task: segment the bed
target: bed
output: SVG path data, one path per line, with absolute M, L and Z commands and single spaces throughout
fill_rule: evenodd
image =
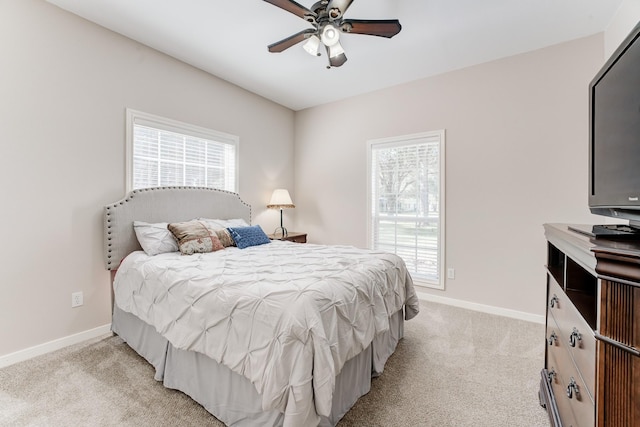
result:
M 360 397 L 369 391 L 372 377 L 379 375 L 403 334 L 404 322 L 418 314 L 418 302 L 409 273 L 401 259 L 396 255 L 344 246 L 328 246 L 277 241 L 240 248 L 231 246 L 212 252 L 186 255 L 170 250 L 151 255 L 142 250 L 133 224 L 173 224 L 199 219 L 235 224 L 226 230 L 249 230 L 240 224 L 251 224 L 251 208 L 235 193 L 205 188 L 181 187 L 163 187 L 131 191 L 124 199 L 104 207 L 105 267 L 112 272 L 113 319 L 112 330 L 155 368 L 155 378 L 169 388 L 183 391 L 228 426 L 335 426 Z

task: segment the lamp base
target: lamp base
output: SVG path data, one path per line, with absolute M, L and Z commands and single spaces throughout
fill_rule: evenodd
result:
M 274 237 L 277 237 L 280 231 L 281 237 L 282 238 L 284 238 L 288 236 L 288 232 L 287 229 L 281 226 L 275 229 L 274 234 L 273 232 Z

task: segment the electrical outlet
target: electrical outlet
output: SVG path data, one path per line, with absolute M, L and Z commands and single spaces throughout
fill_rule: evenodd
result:
M 455 279 L 455 269 L 453 268 L 448 268 L 447 271 L 447 278 L 452 280 Z
M 83 293 L 81 292 L 76 292 L 71 294 L 71 306 L 72 308 L 82 306 L 83 304 Z

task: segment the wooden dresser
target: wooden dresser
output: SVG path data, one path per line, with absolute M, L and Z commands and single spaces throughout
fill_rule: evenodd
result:
M 595 426 L 608 427 L 625 427 L 640 426 L 640 303 L 640 242 L 619 241 L 596 239 L 572 230 L 566 224 L 545 224 L 545 233 L 547 241 L 547 290 L 545 366 L 541 373 L 540 402 L 547 409 L 552 426 L 579 427 Z M 583 230 L 587 226 L 571 226 Z

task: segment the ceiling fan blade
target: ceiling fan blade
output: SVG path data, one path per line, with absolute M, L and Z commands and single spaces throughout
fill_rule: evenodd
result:
M 340 28 L 341 31 L 347 33 L 370 35 L 391 38 L 400 32 L 402 27 L 400 23 L 397 19 L 387 20 L 369 20 L 345 19 Z
M 269 52 L 277 53 L 281 52 L 298 43 L 308 38 L 317 31 L 314 29 L 306 29 L 284 39 L 270 45 L 268 47 Z
M 331 0 L 328 5 L 326 9 L 330 20 L 333 21 L 342 17 L 350 6 L 353 0 Z
M 301 5 L 293 0 L 263 0 L 268 3 L 272 4 L 312 23 L 317 23 L 317 14 L 305 7 Z

